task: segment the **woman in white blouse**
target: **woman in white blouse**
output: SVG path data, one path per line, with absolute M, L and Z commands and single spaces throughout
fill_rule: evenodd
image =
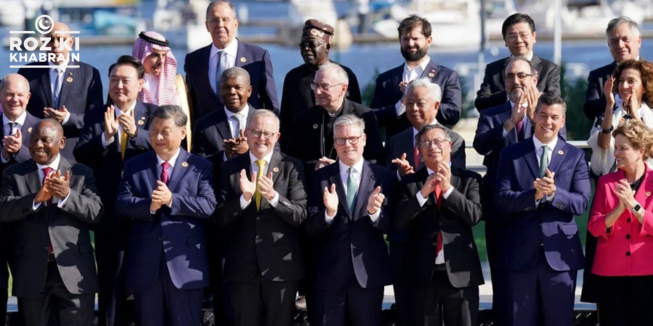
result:
M 628 60 L 618 65 L 611 77 L 604 83 L 604 92 L 606 99 L 606 109 L 604 114 L 596 119 L 588 140 L 588 144 L 592 150 L 591 163 L 592 172 L 598 176 L 616 171 L 614 152 L 614 139 L 611 134 L 621 121 L 628 119 L 640 119 L 648 128 L 653 128 L 653 112 L 651 108 L 653 104 L 653 64 L 642 60 Z M 620 105 L 615 109 L 615 97 L 613 89 L 616 80 L 618 94 L 622 101 Z M 649 164 L 653 163 L 653 159 L 648 158 Z

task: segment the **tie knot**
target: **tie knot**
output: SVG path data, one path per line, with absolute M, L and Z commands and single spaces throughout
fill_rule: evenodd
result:
M 42 168 L 42 169 L 44 173 L 44 177 L 47 177 L 53 170 L 53 168 L 49 167 L 46 167 Z
M 544 145 L 540 148 L 542 148 L 543 152 L 547 150 L 548 148 L 548 146 L 546 145 Z
M 260 159 L 255 162 L 259 168 L 260 169 L 262 169 L 265 163 L 265 161 L 266 160 Z
M 167 170 L 167 169 L 170 165 L 168 161 L 165 161 L 161 164 L 163 169 L 166 170 Z

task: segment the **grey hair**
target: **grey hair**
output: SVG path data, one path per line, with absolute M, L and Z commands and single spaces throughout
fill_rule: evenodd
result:
M 363 134 L 365 130 L 365 124 L 364 120 L 352 114 L 346 114 L 341 116 L 336 119 L 333 125 L 333 130 L 340 126 L 345 126 L 354 125 L 358 127 L 361 131 Z M 334 133 L 334 139 L 335 137 L 335 131 Z
M 442 93 L 441 89 L 439 85 L 430 81 L 430 79 L 426 78 L 418 78 L 408 83 L 407 88 L 406 86 L 405 94 L 410 94 L 416 88 L 423 87 L 427 89 L 430 98 L 437 102 L 441 102 L 442 97 Z
M 0 92 L 4 91 L 5 88 L 9 81 L 9 80 L 12 76 L 19 77 L 21 77 L 19 79 L 24 83 L 27 89 L 27 92 L 30 92 L 30 86 L 29 82 L 26 78 L 19 74 L 15 73 L 11 73 L 3 77 L 0 81 Z
M 174 123 L 177 127 L 185 127 L 187 123 L 188 118 L 184 111 L 182 110 L 180 106 L 176 105 L 162 105 L 153 111 L 150 116 L 150 120 L 152 121 L 156 118 L 163 119 L 173 119 Z
M 346 71 L 339 65 L 337 64 L 329 63 L 324 65 L 320 66 L 316 74 L 316 76 L 321 73 L 324 74 L 331 70 L 333 70 L 333 72 L 337 82 L 340 83 L 347 85 L 349 84 L 349 78 Z
M 215 6 L 223 3 L 228 5 L 232 11 L 235 19 L 237 19 L 237 14 L 234 6 L 231 2 L 223 0 L 220 0 L 216 1 L 211 1 L 208 6 L 206 12 L 206 18 L 208 18 L 209 13 L 212 11 Z
M 609 38 L 609 34 L 622 24 L 628 24 L 628 25 L 630 29 L 634 34 L 638 36 L 642 34 L 640 32 L 639 25 L 634 21 L 626 16 L 621 16 L 611 20 L 608 24 L 608 25 L 606 29 L 606 34 Z
M 250 86 L 251 85 L 249 73 L 244 69 L 240 67 L 234 67 L 226 69 L 222 74 L 221 77 L 221 83 L 227 79 L 231 78 L 244 77 L 246 81 L 248 86 Z
M 432 125 L 427 125 L 422 128 L 417 134 L 416 136 L 418 140 L 421 140 L 421 137 L 428 132 L 435 129 L 439 129 L 443 131 L 446 140 L 451 141 L 452 141 L 451 136 L 450 138 L 449 130 L 443 126 L 438 124 L 430 124 Z
M 249 128 L 249 124 L 250 126 L 252 120 L 256 117 L 260 117 L 265 118 L 265 117 L 272 118 L 276 123 L 278 132 L 280 125 L 280 120 L 278 116 L 273 111 L 266 109 L 257 109 L 259 110 L 255 110 L 251 113 L 247 123 L 247 127 Z

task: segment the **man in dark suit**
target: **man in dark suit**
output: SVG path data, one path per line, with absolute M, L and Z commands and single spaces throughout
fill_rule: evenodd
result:
M 199 325 L 202 320 L 202 308 L 203 288 L 209 286 L 208 265 L 204 224 L 214 211 L 216 204 L 212 183 L 212 164 L 206 160 L 183 150 L 180 146 L 186 135 L 187 117 L 179 106 L 165 105 L 157 108 L 151 116 L 150 140 L 154 150 L 136 157 L 125 164 L 123 176 L 116 200 L 116 210 L 121 218 L 133 220 L 127 260 L 127 286 L 133 289 L 139 324 L 145 326 L 172 325 L 176 326 Z
M 210 3 L 207 9 L 206 26 L 213 40 L 212 44 L 188 54 L 185 59 L 184 68 L 192 110 L 192 117 L 194 121 L 223 106 L 217 89 L 223 70 L 237 66 L 243 68 L 249 72 L 253 88 L 249 103 L 252 107 L 278 110 L 278 103 L 272 65 L 268 51 L 255 45 L 244 43 L 235 38 L 239 23 L 233 6 L 229 1 L 218 0 Z
M 130 56 L 122 56 L 110 69 L 109 97 L 113 105 L 106 108 L 97 106 L 86 114 L 84 126 L 74 152 L 77 161 L 91 167 L 97 180 L 98 191 L 106 210 L 104 217 L 99 224 L 94 225 L 96 253 L 100 286 L 98 297 L 98 305 L 99 325 L 104 326 L 124 325 L 126 321 L 124 303 L 128 296 L 125 287 L 125 278 L 124 257 L 130 229 L 130 221 L 119 218 L 115 210 L 116 195 L 122 175 L 124 162 L 151 149 L 148 131 L 150 123 L 149 115 L 157 106 L 141 103 L 137 98 L 143 84 L 144 69 L 140 61 Z
M 299 113 L 314 106 L 316 102 L 313 90 L 311 88 L 316 72 L 322 65 L 335 62 L 331 61 L 328 56 L 335 29 L 331 26 L 315 19 L 309 19 L 304 24 L 301 41 L 299 47 L 304 63 L 288 72 L 284 80 L 280 112 L 281 126 L 281 139 L 282 149 L 285 153 L 291 132 L 294 117 Z M 353 102 L 361 103 L 360 87 L 356 76 L 350 68 L 340 65 L 347 73 L 349 81 L 346 97 Z
M 485 217 L 501 225 L 503 229 L 498 251 L 502 254 L 498 260 L 499 269 L 505 272 L 509 282 L 505 282 L 506 290 L 502 291 L 508 297 L 508 313 L 503 319 L 508 326 L 567 325 L 572 323 L 577 271 L 584 266 L 583 252 L 574 216 L 584 214 L 591 194 L 587 163 L 584 152 L 563 140 L 557 135 L 565 121 L 565 102 L 559 96 L 545 93 L 540 98 L 535 111 L 533 137 L 501 150 L 496 189 L 495 204 L 499 212 Z
M 507 147 L 532 136 L 534 112 L 539 95 L 535 86 L 537 82 L 537 72 L 533 67 L 531 62 L 524 58 L 510 58 L 504 73 L 505 88 L 508 93 L 509 101 L 494 108 L 488 109 L 481 112 L 474 140 L 474 147 L 479 154 L 484 156 L 483 164 L 487 167 L 481 188 L 484 213 L 485 217 L 498 213 L 494 203 L 496 177 L 499 169 L 499 156 L 503 148 Z M 496 312 L 494 322 L 500 325 L 505 323 L 499 319 L 507 314 L 499 312 L 507 307 L 506 296 L 500 292 L 507 288 L 500 283 L 507 281 L 503 272 L 499 270 L 498 263 L 499 256 L 498 243 L 502 237 L 501 233 L 503 229 L 502 225 L 494 223 L 491 219 L 487 217 L 485 225 L 486 244 L 492 279 L 493 299 L 492 308 Z M 559 133 L 560 137 L 566 140 L 566 129 L 563 125 Z
M 224 263 L 224 279 L 227 283 L 233 308 L 235 326 L 249 326 L 270 325 L 285 326 L 293 324 L 293 309 L 299 280 L 304 277 L 303 255 L 299 237 L 299 227 L 306 217 L 306 194 L 304 188 L 304 174 L 302 162 L 273 150 L 279 138 L 279 119 L 272 111 L 260 110 L 253 113 L 249 121 L 246 135 L 250 148 L 247 154 L 237 156 L 223 165 L 217 193 L 218 207 L 214 215 L 219 225 L 230 230 L 227 234 L 227 252 Z
M 484 282 L 477 250 L 475 245 L 472 227 L 480 222 L 482 213 L 480 195 L 481 178 L 478 174 L 453 166 L 451 160 L 451 139 L 446 128 L 438 125 L 426 125 L 418 134 L 420 152 L 424 160 L 425 167 L 403 178 L 395 191 L 397 203 L 393 217 L 394 224 L 401 229 L 408 229 L 409 235 L 406 245 L 406 266 L 402 274 L 403 281 L 409 285 L 411 296 L 406 297 L 411 308 L 415 325 L 452 326 L 477 326 L 479 302 L 479 286 Z
M 593 120 L 597 117 L 603 114 L 606 108 L 606 100 L 604 94 L 604 85 L 616 68 L 617 65 L 627 60 L 639 60 L 640 56 L 641 42 L 641 35 L 638 24 L 634 21 L 627 17 L 621 16 L 610 21 L 606 30 L 608 45 L 611 55 L 615 61 L 607 65 L 591 71 L 588 77 L 588 85 L 585 102 L 583 108 L 588 119 Z M 615 98 L 617 107 L 620 103 L 621 99 Z
M 102 81 L 98 70 L 94 67 L 85 63 L 69 61 L 68 56 L 69 49 L 59 41 L 61 37 L 71 47 L 73 43 L 73 35 L 64 32 L 70 31 L 68 26 L 57 21 L 48 36 L 52 38 L 48 45 L 51 49 L 48 53 L 54 55 L 55 59 L 47 62 L 51 68 L 21 68 L 17 72 L 29 80 L 32 95 L 27 108 L 28 112 L 40 119 L 48 117 L 55 119 L 63 125 L 67 145 L 62 151 L 62 155 L 69 160 L 74 161 L 73 151 L 83 127 L 84 117 L 86 112 L 96 107 L 101 107 L 103 103 L 102 94 Z M 40 62 L 37 62 L 29 65 L 44 65 Z M 78 66 L 77 68 L 69 66 Z
M 385 160 L 383 147 L 374 111 L 366 107 L 345 98 L 348 86 L 348 78 L 344 69 L 335 64 L 327 64 L 320 67 L 315 76 L 314 86 L 316 105 L 311 108 L 300 113 L 295 117 L 290 140 L 286 153 L 303 161 L 308 176 L 315 170 L 334 163 L 337 156 L 336 146 L 333 140 L 334 130 L 333 126 L 336 119 L 345 115 L 352 114 L 363 119 L 367 128 L 367 141 L 369 145 L 365 147 L 363 156 L 373 163 L 383 165 Z
M 92 171 L 82 164 L 71 163 L 59 154 L 66 144 L 62 126 L 55 119 L 46 119 L 34 125 L 29 144 L 30 160 L 13 165 L 4 171 L 2 185 L 0 189 L 0 222 L 12 222 L 11 243 L 9 262 L 13 277 L 13 293 L 19 299 L 26 326 L 36 326 L 56 324 L 85 326 L 94 323 L 94 298 L 98 288 L 98 283 L 88 224 L 97 222 L 102 215 L 103 208 L 95 187 Z
M 376 80 L 376 85 L 374 94 L 370 107 L 375 109 L 379 125 L 386 129 L 386 141 L 411 126 L 407 119 L 402 100 L 407 83 L 418 78 L 428 78 L 434 83 L 438 84 L 442 91 L 442 98 L 439 111 L 436 118 L 440 124 L 451 126 L 455 125 L 461 117 L 461 88 L 457 73 L 449 68 L 436 64 L 427 53 L 432 42 L 431 25 L 427 19 L 412 15 L 401 21 L 398 29 L 402 56 L 406 59 L 404 64 L 380 74 Z
M 382 234 L 389 229 L 391 221 L 387 207 L 387 200 L 383 192 L 391 191 L 394 178 L 388 169 L 371 163 L 363 158 L 363 150 L 366 144 L 365 121 L 349 113 L 340 117 L 334 123 L 334 142 L 338 156 L 338 161 L 317 171 L 312 178 L 308 207 L 309 215 L 306 225 L 308 233 L 314 237 L 314 274 L 312 278 L 313 294 L 309 304 L 309 315 L 311 326 L 343 326 L 348 324 L 360 326 L 381 325 L 381 312 L 384 286 L 391 283 L 388 258 L 388 250 Z
M 531 17 L 525 14 L 517 13 L 508 17 L 504 22 L 502 26 L 502 36 L 512 56 L 498 60 L 487 65 L 482 85 L 477 94 L 475 105 L 479 112 L 503 104 L 508 101 L 507 93 L 505 88 L 504 71 L 508 59 L 512 57 L 522 57 L 528 59 L 532 64 L 537 73 L 538 78 L 537 89 L 541 92 L 560 95 L 560 67 L 554 63 L 539 57 L 533 53 L 533 46 L 536 41 L 536 35 L 535 24 Z

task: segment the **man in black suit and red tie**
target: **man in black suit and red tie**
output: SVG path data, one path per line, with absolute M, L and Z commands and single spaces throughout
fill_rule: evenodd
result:
M 276 88 L 273 76 L 273 68 L 268 51 L 258 46 L 242 42 L 235 37 L 239 24 L 233 4 L 223 0 L 210 2 L 206 14 L 206 27 L 213 40 L 212 44 L 190 53 L 186 57 L 184 67 L 194 121 L 223 106 L 218 89 L 223 71 L 232 67 L 242 67 L 250 74 L 252 89 L 252 95 L 249 99 L 250 106 L 261 109 L 278 110 L 279 106 L 277 101 Z

